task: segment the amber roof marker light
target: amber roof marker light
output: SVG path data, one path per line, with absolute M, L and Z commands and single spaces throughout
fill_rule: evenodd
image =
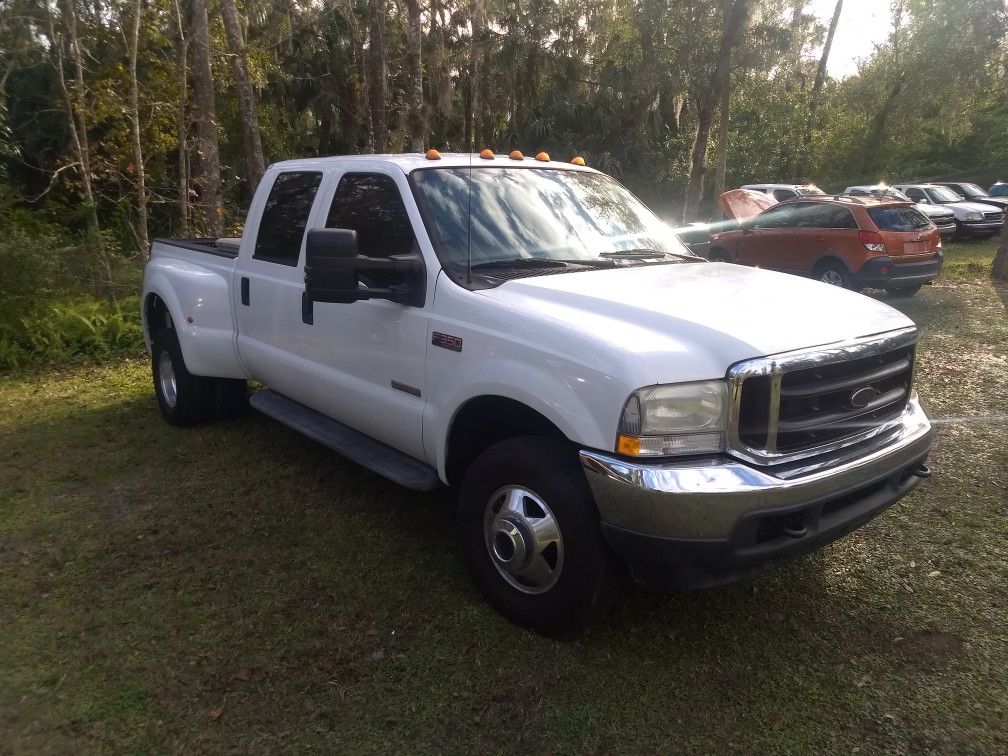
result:
M 441 155 L 439 151 L 435 149 L 431 148 L 426 151 L 425 155 L 426 159 L 431 160 L 441 160 Z
M 487 160 L 494 160 L 495 156 L 494 152 L 490 149 L 483 149 L 479 154 L 479 158 Z
M 525 155 L 519 150 L 514 150 L 509 153 L 509 158 L 513 160 L 523 160 Z
M 544 151 L 540 151 L 540 152 L 536 154 L 535 159 L 541 162 L 550 162 L 550 157 L 548 153 Z
M 576 156 L 571 159 L 571 163 L 578 166 L 584 166 L 587 164 L 582 156 Z

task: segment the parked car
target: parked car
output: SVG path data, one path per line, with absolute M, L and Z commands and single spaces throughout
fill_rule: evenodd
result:
M 988 205 L 967 201 L 961 196 L 949 188 L 932 184 L 898 184 L 896 188 L 916 203 L 925 205 L 929 204 L 943 206 L 952 210 L 956 218 L 957 236 L 987 237 L 1000 232 L 1004 221 L 1004 213 Z
M 943 239 L 955 236 L 957 232 L 954 212 L 942 205 L 918 204 L 917 209 L 936 225 Z M 879 199 L 888 199 L 906 202 L 911 201 L 907 196 L 893 187 L 883 184 L 875 185 L 857 185 L 847 187 L 844 191 L 844 195 L 857 196 L 873 196 Z
M 1008 183 L 1002 182 L 999 181 L 992 185 L 988 190 L 991 196 L 996 197 L 1008 197 Z
M 689 253 L 656 217 L 616 181 L 589 168 L 537 158 L 429 154 L 340 157 L 285 161 L 268 168 L 255 194 L 240 241 L 156 239 L 144 272 L 143 323 L 158 404 L 167 422 L 186 427 L 243 404 L 251 378 L 264 386 L 249 399 L 252 407 L 409 489 L 458 486 L 457 533 L 463 558 L 489 603 L 515 621 L 551 633 L 584 623 L 614 592 L 623 561 L 642 582 L 703 588 L 736 580 L 822 546 L 862 525 L 908 493 L 925 477 L 932 430 L 912 386 L 916 328 L 906 316 L 881 302 L 794 276 L 707 262 Z M 403 553 L 420 570 L 425 559 Z M 816 208 L 846 209 L 835 201 Z
M 742 189 L 759 192 L 771 197 L 780 202 L 798 197 L 817 196 L 823 196 L 826 194 L 820 188 L 814 185 L 784 184 L 774 184 L 750 184 L 739 187 Z
M 961 196 L 968 201 L 994 206 L 1004 212 L 1008 207 L 1008 197 L 997 197 L 985 190 L 975 183 L 961 182 L 934 182 L 935 185 L 947 187 Z
M 812 277 L 824 282 L 854 290 L 866 287 L 880 288 L 897 295 L 913 295 L 925 283 L 938 277 L 942 266 L 941 240 L 937 228 L 909 202 L 862 197 L 811 197 L 775 204 L 767 197 L 763 203 L 755 201 L 753 193 L 734 191 L 721 195 L 721 208 L 741 222 L 739 229 L 712 235 L 710 259 L 735 262 Z

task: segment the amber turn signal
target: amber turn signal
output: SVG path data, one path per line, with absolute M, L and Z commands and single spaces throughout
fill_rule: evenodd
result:
M 582 166 L 586 165 L 584 158 L 580 156 L 575 156 L 570 162 L 575 165 Z
M 510 159 L 517 160 L 523 160 L 524 156 L 522 152 L 518 150 L 512 150 L 509 155 Z
M 638 437 L 621 434 L 617 435 L 617 453 L 628 456 L 638 456 L 640 453 L 640 440 Z
M 483 159 L 490 160 L 494 159 L 495 156 L 492 150 L 488 149 L 484 149 L 479 153 L 479 157 Z
M 544 151 L 540 151 L 534 158 L 538 161 L 545 162 L 549 162 L 550 158 L 549 154 Z
M 441 155 L 438 150 L 431 148 L 426 151 L 425 155 L 426 159 L 431 160 L 437 160 L 441 159 Z

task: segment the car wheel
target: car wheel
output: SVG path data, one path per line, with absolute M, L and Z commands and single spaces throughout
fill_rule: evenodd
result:
M 707 256 L 708 260 L 712 262 L 731 262 L 732 260 L 727 250 L 721 247 L 714 247 L 709 252 Z
M 908 297 L 913 296 L 923 287 L 922 283 L 917 285 L 904 287 L 892 287 L 886 289 L 887 293 L 893 296 L 897 296 Z
M 538 437 L 522 437 L 499 442 L 481 454 L 465 473 L 458 497 L 458 534 L 462 555 L 481 592 L 496 610 L 514 622 L 548 634 L 567 633 L 584 625 L 616 596 L 620 580 L 620 562 L 604 543 L 594 500 L 573 450 L 566 442 Z
M 837 263 L 826 263 L 819 266 L 814 273 L 814 277 L 821 282 L 840 287 L 850 289 L 852 288 L 852 280 L 848 271 L 841 265 Z
M 186 367 L 175 331 L 167 328 L 160 331 L 153 339 L 151 353 L 153 382 L 157 399 L 163 416 L 170 424 L 178 426 L 191 426 L 208 419 L 214 411 L 214 379 L 191 375 Z

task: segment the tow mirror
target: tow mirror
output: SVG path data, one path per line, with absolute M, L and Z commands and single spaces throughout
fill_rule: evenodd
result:
M 357 231 L 348 229 L 312 229 L 307 232 L 305 272 L 305 296 L 310 302 L 351 303 L 364 299 L 384 299 L 403 304 L 423 306 L 425 297 L 425 268 L 422 257 L 418 252 L 381 258 L 373 258 L 359 254 Z

